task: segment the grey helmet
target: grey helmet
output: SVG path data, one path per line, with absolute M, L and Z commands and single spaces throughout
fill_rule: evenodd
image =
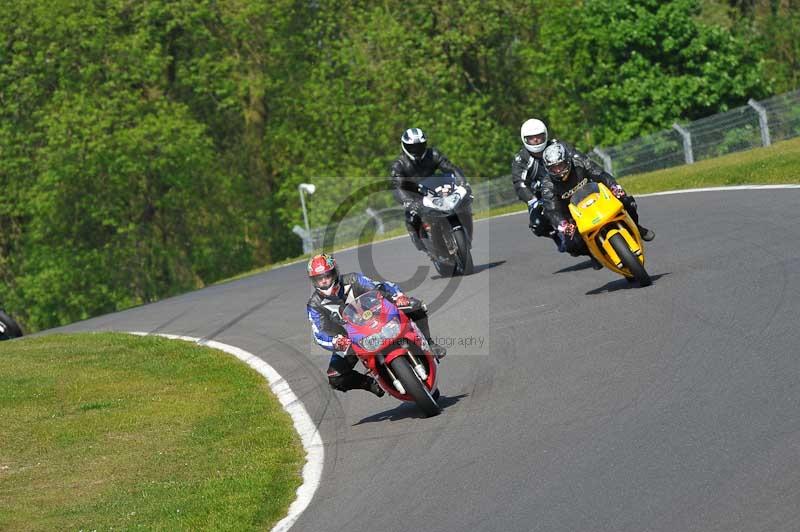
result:
M 545 149 L 543 153 L 543 160 L 545 167 L 551 175 L 563 181 L 566 180 L 572 168 L 572 159 L 566 147 L 562 142 L 555 141 Z
M 418 128 L 408 128 L 403 134 L 401 138 L 401 143 L 403 151 L 411 160 L 416 161 L 423 159 L 427 150 L 427 138 L 424 132 Z

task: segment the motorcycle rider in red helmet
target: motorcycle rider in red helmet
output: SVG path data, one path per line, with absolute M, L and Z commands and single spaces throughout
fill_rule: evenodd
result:
M 434 342 L 431 338 L 426 307 L 422 301 L 404 294 L 396 284 L 386 281 L 375 281 L 358 272 L 339 274 L 336 262 L 332 255 L 318 254 L 310 259 L 307 266 L 308 275 L 315 290 L 307 304 L 307 311 L 315 340 L 322 348 L 332 352 L 327 374 L 331 388 L 344 392 L 353 389 L 367 389 L 379 397 L 384 395 L 384 391 L 373 378 L 353 369 L 358 361 L 358 357 L 349 350 L 351 342 L 346 333 L 341 313 L 347 303 L 371 290 L 377 290 L 390 299 L 416 324 L 427 340 L 435 356 L 442 358 L 446 353 L 445 349 Z

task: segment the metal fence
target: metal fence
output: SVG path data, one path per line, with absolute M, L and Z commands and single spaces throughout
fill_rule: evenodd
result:
M 670 129 L 642 137 L 614 146 L 593 149 L 592 157 L 614 175 L 621 176 L 652 171 L 711 158 L 763 146 L 800 135 L 800 90 L 781 95 L 759 102 L 751 99 L 747 105 L 683 125 L 676 124 Z
M 645 136 L 614 146 L 594 149 L 590 156 L 616 177 L 652 171 L 694 162 L 756 147 L 766 146 L 778 141 L 800 136 L 800 90 L 757 102 L 751 99 L 748 105 L 682 125 L 676 124 L 670 129 Z M 369 210 L 361 215 L 346 218 L 334 226 L 312 229 L 310 246 L 319 249 L 352 244 L 373 234 L 390 233 L 404 228 L 403 208 L 398 206 L 376 211 Z M 473 185 L 474 202 L 472 211 L 479 212 L 508 205 L 518 201 L 509 176 L 502 176 Z M 383 198 L 382 204 L 389 204 L 388 198 Z

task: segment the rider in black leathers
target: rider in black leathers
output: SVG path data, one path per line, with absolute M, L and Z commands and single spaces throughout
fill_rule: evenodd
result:
M 370 391 L 379 397 L 384 395 L 384 391 L 372 377 L 353 370 L 359 358 L 350 350 L 350 341 L 347 335 L 341 313 L 347 303 L 371 290 L 377 290 L 400 307 L 404 307 L 403 313 L 416 324 L 428 342 L 435 356 L 440 359 L 446 355 L 446 350 L 432 340 L 428 323 L 427 309 L 423 302 L 415 298 L 404 295 L 397 284 L 386 281 L 375 281 L 359 273 L 339 274 L 335 260 L 331 255 L 321 254 L 311 258 L 307 267 L 309 276 L 315 289 L 307 304 L 307 312 L 315 340 L 320 347 L 332 352 L 327 372 L 329 383 L 332 388 L 344 392 L 353 389 L 362 389 Z
M 422 197 L 418 190 L 417 185 L 424 179 L 432 176 L 438 172 L 452 175 L 455 179 L 456 184 L 464 187 L 470 190 L 463 172 L 453 164 L 437 149 L 427 147 L 427 138 L 422 130 L 418 128 L 410 128 L 404 132 L 401 138 L 402 154 L 391 166 L 391 184 L 396 200 L 404 205 L 407 230 L 416 248 L 425 252 L 419 233 L 421 222 L 419 215 Z M 472 219 L 470 215 L 467 219 L 463 220 L 468 235 L 472 236 Z
M 559 241 L 554 229 L 544 215 L 543 206 L 541 202 L 541 181 L 547 173 L 542 160 L 542 154 L 546 147 L 556 140 L 548 140 L 548 131 L 546 125 L 540 120 L 532 118 L 522 124 L 520 134 L 523 146 L 515 156 L 512 162 L 512 181 L 519 199 L 527 204 L 529 215 L 529 227 L 536 236 L 552 237 L 559 245 Z
M 564 142 L 556 141 L 543 151 L 543 160 L 548 173 L 542 180 L 541 194 L 544 212 L 552 226 L 556 229 L 560 242 L 559 251 L 576 255 L 590 255 L 584 241 L 577 232 L 568 208 L 569 201 L 573 194 L 588 182 L 602 182 L 621 202 L 633 221 L 638 227 L 643 240 L 650 241 L 656 236 L 653 231 L 640 225 L 636 201 L 624 191 L 611 174 L 606 172 L 584 154 Z M 598 269 L 603 267 L 598 263 L 592 265 Z

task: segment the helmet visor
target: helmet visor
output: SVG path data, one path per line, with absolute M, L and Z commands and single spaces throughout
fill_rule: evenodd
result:
M 569 161 L 561 161 L 548 167 L 548 171 L 555 176 L 560 178 L 563 180 L 567 175 L 570 169 Z
M 317 275 L 311 276 L 311 280 L 314 287 L 321 290 L 326 290 L 330 288 L 335 282 L 338 276 L 336 270 L 330 270 L 330 271 Z
M 547 134 L 543 132 L 537 134 L 526 136 L 525 139 L 526 144 L 533 146 L 542 145 L 546 140 Z
M 422 143 L 410 144 L 404 144 L 406 150 L 409 154 L 415 158 L 419 158 L 423 156 L 427 148 L 427 143 L 423 141 Z

